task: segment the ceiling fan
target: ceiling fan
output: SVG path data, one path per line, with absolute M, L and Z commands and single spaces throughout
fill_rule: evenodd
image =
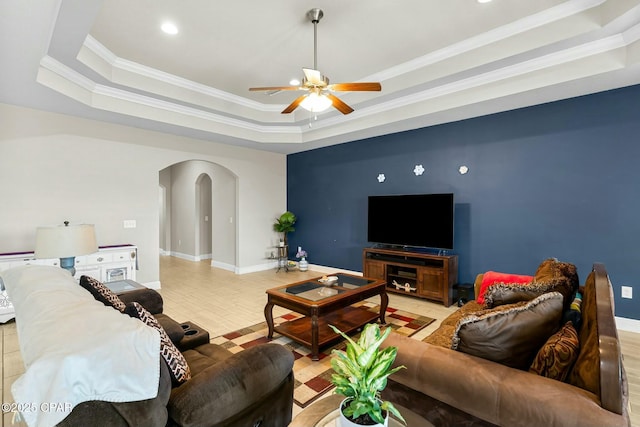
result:
M 304 76 L 301 84 L 297 86 L 255 87 L 248 89 L 251 91 L 270 91 L 293 90 L 303 90 L 308 92 L 298 97 L 288 106 L 281 113 L 286 114 L 293 112 L 299 105 L 312 112 L 318 112 L 323 111 L 332 106 L 344 114 L 348 114 L 354 111 L 353 108 L 348 105 L 332 93 L 338 91 L 381 91 L 381 84 L 377 82 L 358 82 L 329 84 L 329 79 L 321 74 L 317 66 L 317 25 L 323 16 L 323 11 L 317 7 L 308 11 L 306 16 L 314 25 L 314 69 L 303 68 Z

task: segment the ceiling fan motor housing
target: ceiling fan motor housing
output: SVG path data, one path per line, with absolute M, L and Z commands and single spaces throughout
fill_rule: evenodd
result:
M 323 16 L 323 12 L 321 9 L 317 8 L 313 8 L 307 12 L 307 16 L 309 20 L 313 23 L 318 23 Z

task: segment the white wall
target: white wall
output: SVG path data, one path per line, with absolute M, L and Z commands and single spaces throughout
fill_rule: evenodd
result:
M 206 161 L 192 160 L 171 165 L 169 174 L 162 171 L 162 175 L 169 175 L 170 179 L 167 184 L 171 189 L 170 203 L 171 209 L 171 220 L 169 224 L 171 231 L 171 253 L 186 259 L 205 259 L 204 255 L 209 255 L 214 263 L 228 267 L 233 266 L 235 271 L 237 255 L 236 245 L 237 225 L 236 207 L 237 203 L 237 177 L 227 169 L 219 165 Z M 204 221 L 204 216 L 208 216 L 208 221 Z
M 209 142 L 18 107 L 0 104 L 0 252 L 27 251 L 34 250 L 35 228 L 40 225 L 58 224 L 65 220 L 95 224 L 99 245 L 130 243 L 139 246 L 139 263 L 138 280 L 144 283 L 159 281 L 159 171 L 178 162 L 197 159 L 221 165 L 237 177 L 237 266 L 241 272 L 258 270 L 267 266 L 265 254 L 278 238 L 272 230 L 273 219 L 286 208 L 286 159 L 284 155 Z M 137 220 L 137 229 L 123 229 L 123 220 Z

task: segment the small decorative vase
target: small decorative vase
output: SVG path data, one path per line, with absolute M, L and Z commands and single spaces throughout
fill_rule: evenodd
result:
M 348 399 L 344 399 L 340 404 L 339 409 L 339 417 L 337 427 L 364 427 L 360 424 L 357 424 L 349 419 L 342 413 L 342 409 Z M 388 427 L 389 414 L 387 411 L 384 422 L 385 423 L 381 424 L 377 423 L 370 426 L 371 427 Z
M 302 257 L 299 262 L 299 270 L 302 271 L 307 271 L 308 269 L 308 262 L 305 257 Z

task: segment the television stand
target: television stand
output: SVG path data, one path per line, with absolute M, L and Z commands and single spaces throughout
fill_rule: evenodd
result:
M 363 252 L 363 276 L 387 281 L 386 287 L 387 291 L 441 302 L 447 307 L 453 303 L 453 286 L 457 283 L 458 271 L 458 255 L 441 255 L 430 253 L 413 252 L 401 249 L 365 248 Z

